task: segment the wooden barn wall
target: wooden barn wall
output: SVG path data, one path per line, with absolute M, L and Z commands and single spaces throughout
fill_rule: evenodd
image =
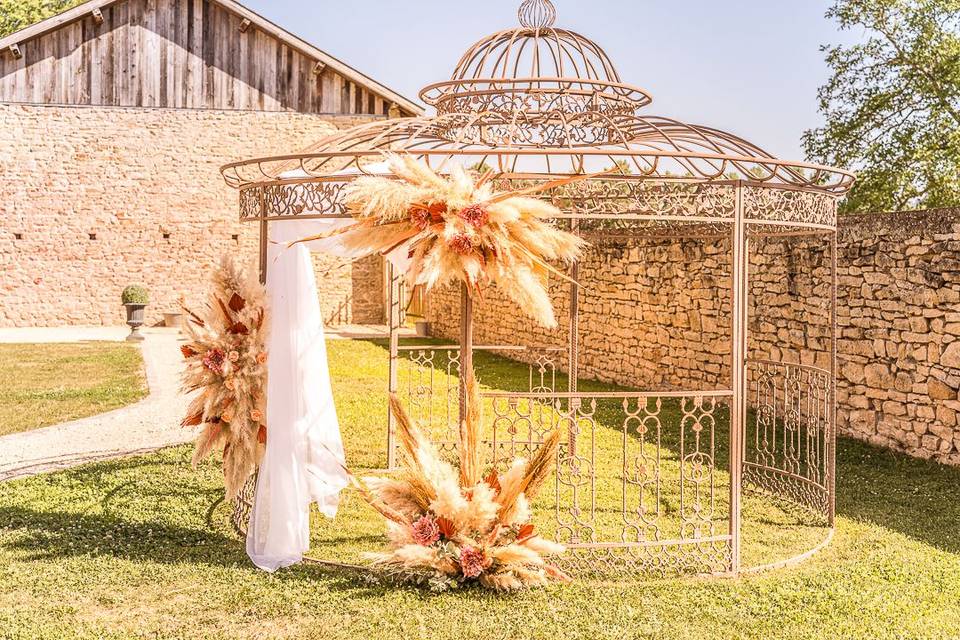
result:
M 24 103 L 277 111 L 332 114 L 388 114 L 389 101 L 327 68 L 320 74 L 314 73 L 315 61 L 252 25 L 241 33 L 241 19 L 210 0 L 127 0 L 102 8 L 103 23 L 97 26 L 92 15 L 20 45 L 23 56 L 17 60 L 8 51 L 0 55 L 0 101 Z

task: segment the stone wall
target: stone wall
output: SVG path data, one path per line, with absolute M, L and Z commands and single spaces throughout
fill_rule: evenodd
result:
M 838 257 L 838 427 L 843 433 L 883 446 L 952 464 L 960 464 L 960 429 L 958 423 L 960 376 L 960 210 L 931 211 L 842 217 Z M 730 248 L 727 240 L 678 242 L 637 242 L 589 252 L 581 266 L 581 375 L 641 389 L 730 387 Z M 830 368 L 830 276 L 830 243 L 807 240 L 762 239 L 752 242 L 748 357 Z M 564 347 L 567 341 L 565 329 L 549 332 L 537 328 L 498 292 L 491 290 L 477 306 L 475 331 L 477 343 Z M 428 318 L 436 336 L 458 337 L 458 293 L 444 289 L 428 297 Z M 550 287 L 561 319 L 569 307 L 568 285 L 555 282 Z
M 895 214 L 858 216 L 845 219 L 840 238 L 841 316 L 839 404 L 844 410 L 840 418 L 840 428 L 879 444 L 960 465 L 960 430 L 957 426 L 958 394 L 960 382 L 960 209 Z
M 121 324 L 124 319 L 118 296 L 126 284 L 142 283 L 151 290 L 148 323 L 156 323 L 164 312 L 176 311 L 181 295 L 193 306 L 202 300 L 209 267 L 228 251 L 256 260 L 256 225 L 238 223 L 236 191 L 226 186 L 217 169 L 224 163 L 242 158 L 290 152 L 305 147 L 332 131 L 363 122 L 364 118 L 233 111 L 43 106 L 0 104 L 0 326 L 50 326 L 74 324 Z M 318 259 L 318 282 L 325 319 L 332 323 L 383 321 L 382 264 L 377 258 L 348 267 L 331 260 Z
M 580 267 L 580 369 L 582 377 L 622 384 L 631 388 L 672 389 L 695 384 L 704 389 L 729 385 L 730 329 L 730 298 L 720 293 L 729 287 L 729 248 L 726 242 L 701 241 L 671 242 L 660 241 L 610 245 L 603 249 L 594 246 L 586 253 Z M 483 300 L 475 303 L 475 343 L 485 345 L 521 345 L 540 348 L 563 348 L 567 347 L 570 286 L 554 277 L 549 287 L 561 327 L 553 331 L 544 330 L 519 312 L 518 308 L 495 288 L 485 291 Z M 452 339 L 459 336 L 459 291 L 449 288 L 428 295 L 428 316 L 433 334 Z

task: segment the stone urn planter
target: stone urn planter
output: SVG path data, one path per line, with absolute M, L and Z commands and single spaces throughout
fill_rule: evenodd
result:
M 429 337 L 430 333 L 430 323 L 426 321 L 415 321 L 415 332 L 418 337 Z
M 131 327 L 131 333 L 127 336 L 126 340 L 130 342 L 139 342 L 145 339 L 143 335 L 139 333 L 140 328 L 144 323 L 145 309 L 149 302 L 149 297 L 147 289 L 141 286 L 129 286 L 122 292 L 122 302 L 126 310 L 127 325 Z
M 163 313 L 164 319 L 164 326 L 170 328 L 183 329 L 184 315 L 181 313 L 175 312 Z

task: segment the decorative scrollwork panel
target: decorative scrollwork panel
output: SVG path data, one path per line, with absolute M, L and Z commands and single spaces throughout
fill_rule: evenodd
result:
M 821 192 L 761 186 L 748 186 L 743 189 L 744 217 L 749 220 L 812 224 L 835 228 L 837 221 L 837 213 L 838 199 L 835 195 Z
M 831 389 L 829 372 L 812 367 L 765 361 L 755 361 L 750 364 L 751 416 L 747 424 L 746 455 L 744 473 L 745 484 L 792 500 L 820 514 L 827 515 L 829 506 L 828 463 L 832 433 L 830 403 Z
M 398 355 L 398 392 L 408 408 L 411 416 L 429 435 L 442 451 L 455 453 L 459 427 L 459 401 L 460 353 L 458 347 L 446 346 L 401 346 Z M 556 419 L 551 410 L 536 400 L 518 402 L 508 410 L 489 400 L 483 405 L 488 424 L 484 433 L 485 441 L 491 449 L 492 460 L 498 461 L 518 456 L 528 456 L 543 442 L 544 436 L 554 428 Z M 529 361 L 527 388 L 516 390 L 521 393 L 534 394 L 551 394 L 557 389 L 557 376 L 558 358 L 565 352 L 551 348 L 541 349 L 491 346 L 476 349 L 480 352 L 508 349 L 515 355 Z M 484 380 L 484 366 L 480 363 L 475 366 L 479 380 Z
M 664 397 L 626 392 L 598 394 L 495 394 L 497 432 L 530 432 L 530 409 L 535 401 L 543 415 L 551 413 L 555 417 L 542 422 L 562 430 L 563 442 L 558 456 L 553 495 L 540 497 L 535 504 L 542 530 L 571 548 L 561 562 L 577 574 L 658 574 L 717 573 L 729 570 L 730 552 L 728 459 L 717 443 L 718 421 L 725 425 L 727 396 L 717 394 Z

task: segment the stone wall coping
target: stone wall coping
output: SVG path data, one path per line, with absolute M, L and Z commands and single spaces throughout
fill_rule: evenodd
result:
M 920 210 L 911 210 L 892 212 L 841 214 L 838 218 L 838 228 L 841 233 L 851 229 L 863 230 L 867 227 L 871 230 L 891 229 L 921 232 L 925 230 L 943 229 L 955 224 L 960 224 L 960 207 L 942 208 Z

